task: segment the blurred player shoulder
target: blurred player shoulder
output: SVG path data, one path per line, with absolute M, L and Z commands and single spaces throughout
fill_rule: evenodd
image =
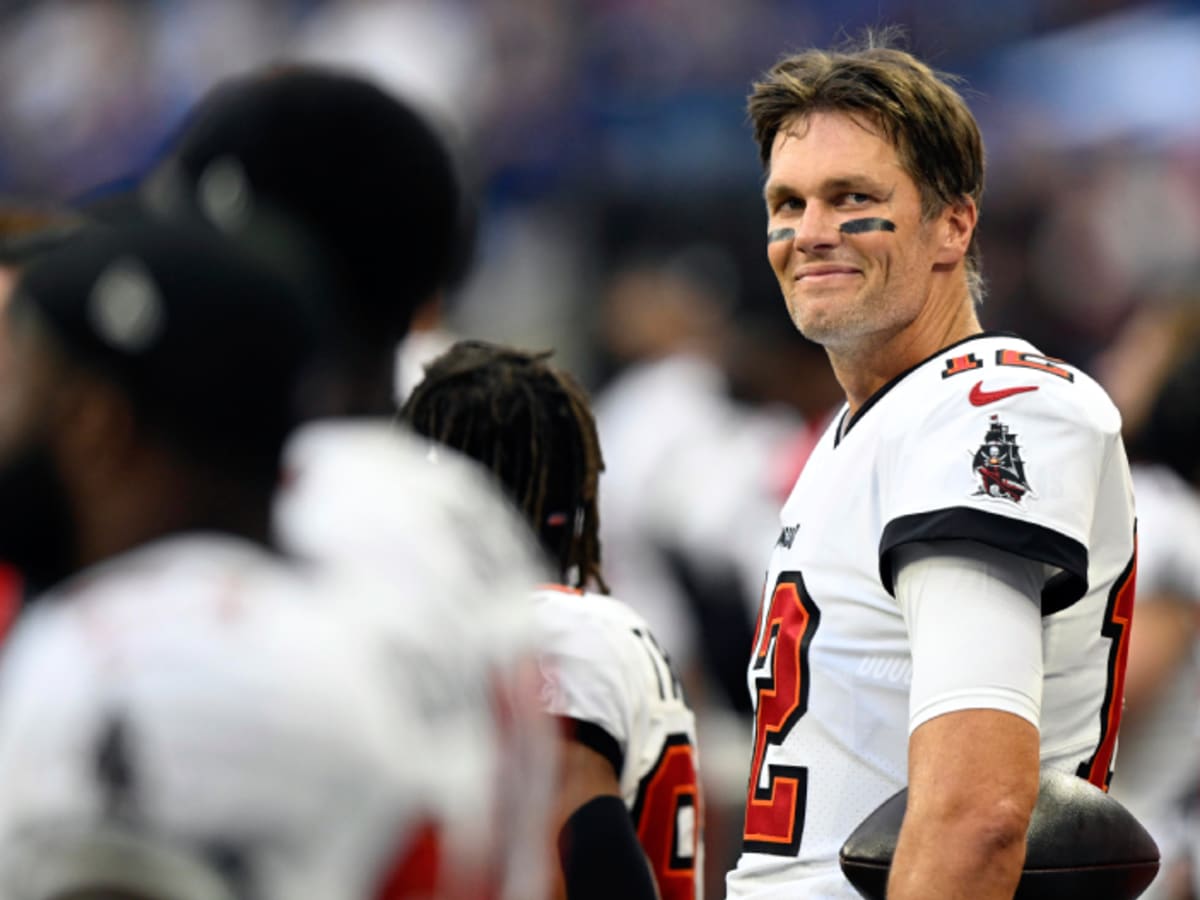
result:
M 401 548 L 410 548 L 440 563 L 439 567 L 466 566 L 464 574 L 519 588 L 522 594 L 545 577 L 533 538 L 521 518 L 478 465 L 445 447 L 433 445 L 403 428 L 379 419 L 324 420 L 305 425 L 292 436 L 285 450 L 283 484 L 277 498 L 275 522 L 281 544 L 298 555 L 327 561 L 335 558 L 387 568 L 389 575 L 406 571 L 398 558 Z M 458 602 L 471 603 L 481 598 L 467 597 Z
M 544 868 L 542 773 L 553 767 L 553 735 L 538 712 L 535 694 L 530 586 L 545 580 L 543 565 L 530 530 L 478 464 L 382 419 L 325 419 L 301 427 L 284 451 L 284 480 L 276 499 L 274 523 L 279 542 L 287 551 L 319 568 L 380 585 L 383 591 L 361 593 L 364 602 L 338 605 L 342 621 L 387 646 L 393 683 L 401 681 L 433 733 L 437 748 L 426 761 L 439 767 L 429 778 L 457 861 L 499 854 L 503 898 L 541 897 Z
M 615 690 L 623 690 L 626 705 L 625 715 L 651 713 L 663 706 L 676 707 L 691 716 L 670 660 L 659 645 L 644 618 L 625 603 L 613 597 L 554 585 L 541 587 L 534 595 L 535 618 L 541 658 L 591 667 L 597 677 L 592 686 L 598 689 L 602 680 L 607 680 Z
M 46 833 L 85 822 L 124 827 L 148 837 L 169 835 L 201 856 L 210 846 L 232 847 L 256 896 L 289 900 L 312 896 L 371 896 L 395 860 L 437 814 L 428 786 L 435 774 L 418 749 L 426 740 L 418 708 L 402 709 L 407 695 L 388 680 L 384 651 L 332 614 L 332 600 L 360 587 L 295 567 L 241 539 L 204 535 L 165 539 L 84 572 L 41 599 L 17 628 L 0 673 L 0 827 L 7 836 Z M 45 706 L 46 690 L 56 698 L 52 708 Z
M 694 900 L 702 894 L 704 849 L 702 804 L 695 718 L 669 659 L 655 639 L 644 619 L 623 602 L 610 596 L 558 586 L 544 586 L 534 596 L 543 710 L 572 724 L 572 738 L 604 757 L 612 764 L 624 800 L 663 897 Z

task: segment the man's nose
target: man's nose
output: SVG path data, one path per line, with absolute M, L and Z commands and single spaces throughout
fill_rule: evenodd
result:
M 840 220 L 834 211 L 819 204 L 809 204 L 800 217 L 791 223 L 795 231 L 794 241 L 797 248 L 806 253 L 818 252 L 837 246 L 843 239 L 839 230 Z

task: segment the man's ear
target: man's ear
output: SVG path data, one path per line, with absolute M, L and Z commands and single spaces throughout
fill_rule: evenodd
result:
M 939 241 L 935 258 L 935 264 L 941 266 L 953 266 L 965 257 L 970 246 L 978 219 L 978 210 L 974 200 L 968 196 L 963 196 L 958 200 L 946 206 L 938 216 L 938 231 Z

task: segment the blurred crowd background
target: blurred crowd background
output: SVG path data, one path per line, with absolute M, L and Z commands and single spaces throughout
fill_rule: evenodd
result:
M 216 80 L 270 61 L 296 57 L 341 62 L 367 70 L 438 117 L 454 138 L 479 200 L 473 274 L 451 308 L 462 328 L 554 347 L 589 381 L 598 382 L 609 373 L 595 318 L 609 276 L 627 254 L 708 245 L 709 282 L 735 314 L 784 325 L 762 255 L 758 165 L 745 123 L 744 98 L 752 78 L 786 50 L 829 43 L 866 25 L 897 23 L 908 28 L 913 49 L 938 67 L 964 75 L 989 148 L 991 170 L 981 228 L 990 286 L 988 325 L 1016 328 L 1049 351 L 1084 363 L 1106 344 L 1133 307 L 1190 270 L 1200 234 L 1200 105 L 1200 3 L 1150 5 L 1112 0 L 1015 0 L 1001 4 L 955 0 L 847 0 L 830 4 L 790 0 L 79 0 L 0 3 L 0 189 L 11 195 L 68 199 L 142 169 L 191 103 Z
M 821 353 L 794 334 L 766 263 L 760 169 L 743 104 L 751 81 L 787 50 L 833 43 L 870 25 L 902 24 L 912 49 L 936 67 L 962 75 L 988 147 L 989 173 L 980 228 L 988 295 L 981 317 L 988 328 L 1013 331 L 1100 376 L 1133 426 L 1163 370 L 1200 325 L 1200 2 L 1152 5 L 1114 0 L 845 0 L 835 3 L 793 0 L 7 0 L 0 5 L 0 195 L 73 204 L 100 199 L 142 173 L 194 101 L 219 79 L 274 62 L 306 60 L 353 66 L 428 111 L 454 144 L 470 193 L 462 278 L 453 293 L 419 320 L 415 355 L 402 365 L 400 393 L 420 374 L 413 362 L 457 333 L 549 349 L 594 392 L 608 469 L 601 486 L 608 579 L 616 594 L 644 611 L 685 675 L 701 718 L 702 764 L 711 783 L 709 866 L 720 874 L 735 853 L 746 770 L 745 667 L 763 566 L 778 529 L 776 513 L 826 412 L 841 399 Z

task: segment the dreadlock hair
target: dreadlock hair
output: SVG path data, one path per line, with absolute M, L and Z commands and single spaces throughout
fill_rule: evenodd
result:
M 597 490 L 603 463 L 594 420 L 585 391 L 570 375 L 546 364 L 552 352 L 527 352 L 482 341 L 460 341 L 426 367 L 426 376 L 412 393 L 400 413 L 416 431 L 478 460 L 494 473 L 526 518 L 555 563 L 563 583 L 580 589 L 592 582 L 602 591 L 608 590 L 601 574 Z

